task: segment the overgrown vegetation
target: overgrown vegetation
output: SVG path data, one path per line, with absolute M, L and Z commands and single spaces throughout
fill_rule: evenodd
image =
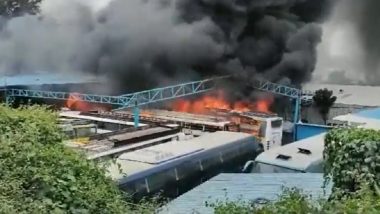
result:
M 325 140 L 325 149 L 324 153 L 325 163 L 325 175 L 326 181 L 332 180 L 334 193 L 333 197 L 342 197 L 356 193 L 364 186 L 372 190 L 380 192 L 378 187 L 378 183 L 380 180 L 380 132 L 374 130 L 362 129 L 335 129 L 328 133 Z
M 219 202 L 213 205 L 216 214 L 239 213 L 253 213 L 264 214 L 281 213 L 285 214 L 304 213 L 313 213 L 317 214 L 332 213 L 380 213 L 380 192 L 378 183 L 380 180 L 380 131 L 357 129 L 335 129 L 327 134 L 325 141 L 325 149 L 324 153 L 325 163 L 325 176 L 326 182 L 333 182 L 333 186 L 332 193 L 327 200 L 313 200 L 300 190 L 296 189 L 287 190 L 281 195 L 277 201 L 261 206 L 252 203 L 238 202 Z
M 63 137 L 57 125 L 57 114 L 42 107 L 28 107 L 16 109 L 0 106 L 0 178 L 0 213 L 74 213 L 152 213 L 154 208 L 146 204 L 137 206 L 130 205 L 111 179 L 105 177 L 105 170 L 99 167 L 79 154 L 65 147 L 62 142 Z

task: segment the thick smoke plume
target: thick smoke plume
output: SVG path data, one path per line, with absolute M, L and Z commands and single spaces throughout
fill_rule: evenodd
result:
M 357 29 L 360 36 L 359 37 L 364 50 L 365 79 L 368 84 L 375 85 L 379 85 L 380 79 L 380 65 L 379 61 L 380 55 L 380 27 L 380 15 L 379 11 L 380 7 L 380 1 L 372 0 L 363 0 L 359 1 L 351 2 L 352 8 L 354 10 L 358 10 L 357 13 L 358 17 L 356 24 Z
M 380 54 L 380 30 L 378 26 L 380 25 L 380 14 L 378 10 L 380 7 L 380 1 L 376 0 L 341 0 L 336 2 L 331 18 L 324 27 L 326 32 L 324 40 L 319 51 L 319 62 L 317 67 L 318 73 L 324 73 L 327 77 L 330 72 L 330 76 L 334 78 L 334 83 L 345 84 L 356 84 L 379 85 L 380 79 L 380 66 L 379 62 Z
M 107 77 L 113 91 L 124 92 L 130 90 L 134 91 L 171 83 L 212 76 L 232 74 L 239 84 L 229 84 L 235 91 L 234 97 L 241 98 L 253 95 L 249 86 L 254 78 L 263 78 L 268 80 L 297 86 L 310 79 L 316 63 L 316 47 L 321 39 L 321 29 L 313 22 L 321 20 L 324 13 L 324 1 L 306 0 L 155 0 L 113 0 L 105 8 L 95 11 L 81 0 L 46 0 L 41 3 L 40 15 L 27 15 L 2 21 L 0 27 L 0 71 L 7 74 L 31 73 L 35 71 L 64 72 L 72 76 L 75 71 Z

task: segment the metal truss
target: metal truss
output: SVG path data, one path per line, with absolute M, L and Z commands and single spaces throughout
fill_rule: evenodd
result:
M 290 87 L 267 81 L 256 81 L 256 84 L 253 85 L 254 88 L 264 91 L 284 96 L 289 97 L 294 100 L 294 106 L 293 121 L 294 125 L 293 132 L 293 139 L 296 140 L 296 134 L 297 136 L 296 129 L 296 125 L 299 121 L 300 116 L 300 111 L 302 100 L 301 101 L 302 94 L 302 90 L 295 88 Z
M 266 81 L 257 81 L 257 83 L 254 87 L 260 90 L 270 92 L 276 94 L 293 98 L 298 98 L 301 96 L 302 92 L 301 90 L 283 85 Z
M 7 89 L 6 91 L 7 97 L 25 97 L 36 98 L 47 99 L 66 100 L 70 99 L 75 100 L 79 100 L 94 103 L 108 104 L 115 105 L 122 105 L 127 102 L 127 99 L 123 97 L 113 96 L 96 95 L 86 94 L 72 93 L 64 92 L 44 91 L 38 90 L 16 89 Z
M 203 93 L 214 89 L 216 83 L 218 79 L 224 78 L 223 76 L 218 78 L 206 79 L 205 80 L 197 81 L 166 87 L 143 91 L 135 93 L 127 94 L 120 96 L 128 100 L 122 106 L 122 108 L 128 108 L 145 105 L 158 102 L 174 99 L 191 95 Z
M 69 99 L 94 103 L 107 104 L 119 106 L 119 109 L 134 108 L 134 118 L 136 128 L 139 122 L 139 107 L 145 105 L 178 98 L 203 93 L 209 91 L 215 88 L 218 79 L 228 78 L 228 76 L 213 78 L 165 87 L 117 96 L 98 95 L 61 92 L 35 90 L 19 89 L 2 89 L 6 91 L 6 100 L 10 100 L 15 97 L 24 97 L 48 99 L 65 100 Z M 264 91 L 280 95 L 289 97 L 295 100 L 294 125 L 298 122 L 300 110 L 302 91 L 298 89 L 266 81 L 256 81 L 258 82 L 251 87 Z
M 136 107 L 158 102 L 182 97 L 202 93 L 213 89 L 215 85 L 218 78 L 209 79 L 182 84 L 149 90 L 128 94 L 117 96 L 98 95 L 88 94 L 71 93 L 65 92 L 43 91 L 39 90 L 17 89 L 6 89 L 6 94 L 8 98 L 13 97 L 24 97 L 48 99 L 65 100 L 71 99 L 74 100 L 79 100 L 87 102 L 105 104 L 116 105 L 122 108 L 127 108 Z

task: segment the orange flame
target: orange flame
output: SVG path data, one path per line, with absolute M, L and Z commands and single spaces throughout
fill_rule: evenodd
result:
M 216 96 L 208 95 L 202 97 L 198 99 L 193 101 L 182 99 L 175 101 L 172 106 L 172 110 L 180 112 L 194 113 L 199 114 L 205 114 L 209 113 L 212 109 L 232 111 L 243 112 L 247 112 L 251 111 L 256 112 L 270 113 L 270 107 L 273 102 L 273 97 L 268 97 L 255 102 L 240 101 L 232 103 L 226 100 L 223 92 L 219 91 Z
M 71 93 L 65 105 L 65 107 L 69 108 L 71 110 L 78 111 L 87 112 L 95 110 L 106 111 L 110 109 L 110 107 L 103 105 L 99 105 L 91 104 L 87 102 L 82 100 L 79 93 Z

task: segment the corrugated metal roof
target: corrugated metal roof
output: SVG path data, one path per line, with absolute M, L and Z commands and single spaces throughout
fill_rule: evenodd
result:
M 153 127 L 147 129 L 139 130 L 132 132 L 123 133 L 115 135 L 109 137 L 110 140 L 121 141 L 125 141 L 130 140 L 136 138 L 140 138 L 144 136 L 146 136 L 158 134 L 167 132 L 172 130 L 173 129 L 162 127 Z
M 307 84 L 303 86 L 303 90 L 311 91 L 315 91 L 321 89 L 326 88 L 333 91 L 334 95 L 338 97 L 336 103 L 343 104 L 353 105 L 370 106 L 370 107 L 375 106 L 380 106 L 380 87 L 369 86 L 347 85 L 320 84 Z
M 66 84 L 91 83 L 100 82 L 100 80 L 96 78 L 89 75 L 88 76 L 84 75 L 67 73 L 37 73 L 35 74 L 30 74 L 10 76 L 4 76 L 0 78 L 0 87 L 9 86 L 17 86 L 21 85 L 30 86 L 35 85 L 56 84 Z
M 82 112 L 76 111 L 63 111 L 59 113 L 60 118 L 61 117 L 66 117 L 80 119 L 94 121 L 109 123 L 125 125 L 130 126 L 134 126 L 134 122 L 123 121 L 119 120 L 110 119 L 97 117 L 83 115 L 79 114 Z M 147 126 L 146 124 L 140 123 L 139 122 L 139 127 Z
M 174 200 L 169 203 L 161 212 L 163 214 L 187 214 L 191 213 L 212 214 L 214 209 L 205 206 L 205 202 L 212 203 L 219 201 L 236 201 L 240 200 L 247 201 L 253 201 L 259 198 L 264 198 L 270 200 L 276 200 L 284 187 L 289 188 L 294 188 L 294 187 L 302 189 L 306 194 L 310 195 L 315 199 L 330 195 L 331 185 L 326 188 L 326 195 L 324 195 L 323 184 L 323 174 L 299 173 L 285 174 L 272 173 L 268 174 L 221 174 L 204 183 Z

